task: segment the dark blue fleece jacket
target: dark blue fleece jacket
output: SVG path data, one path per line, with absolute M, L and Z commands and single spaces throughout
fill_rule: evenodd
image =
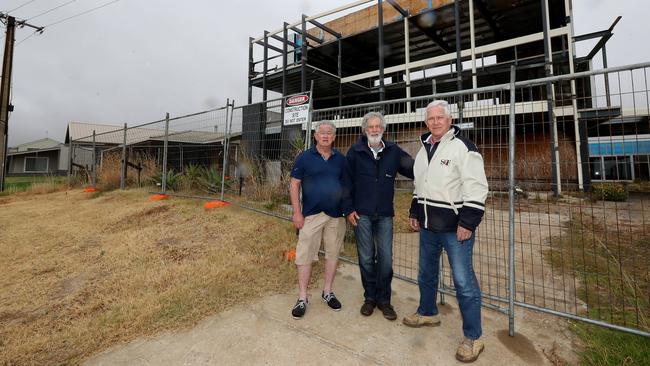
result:
M 410 155 L 404 151 L 395 143 L 383 140 L 385 147 L 378 155 L 378 159 L 375 159 L 368 145 L 367 137 L 363 136 L 347 151 L 345 173 L 343 177 L 343 198 L 342 205 L 343 211 L 346 216 L 355 210 L 360 215 L 394 216 L 394 208 L 393 203 L 395 178 L 398 173 L 409 178 L 413 179 L 413 165 L 414 161 Z

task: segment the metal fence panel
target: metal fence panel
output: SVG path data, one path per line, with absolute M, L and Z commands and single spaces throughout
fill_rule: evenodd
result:
M 598 71 L 533 80 L 422 97 L 325 109 L 313 111 L 310 125 L 284 126 L 282 98 L 238 107 L 231 106 L 107 132 L 71 141 L 70 173 L 112 188 L 123 185 L 166 183 L 168 191 L 181 191 L 186 195 L 218 197 L 250 209 L 290 220 L 292 212 L 289 199 L 289 174 L 296 156 L 311 143 L 311 126 L 322 120 L 333 121 L 337 128 L 334 147 L 344 153 L 361 136 L 361 118 L 370 110 L 384 113 L 388 126 L 383 137 L 396 142 L 414 157 L 420 147 L 419 136 L 427 130 L 423 124 L 426 104 L 436 99 L 448 100 L 462 135 L 475 142 L 483 156 L 490 189 L 483 221 L 477 230 L 473 261 L 486 306 L 509 313 L 512 333 L 513 304 L 650 337 L 650 236 L 648 232 L 650 177 L 650 93 L 648 89 L 649 63 Z M 394 275 L 413 282 L 417 281 L 419 237 L 408 228 L 408 209 L 412 195 L 412 181 L 399 176 L 396 183 L 394 230 Z M 454 293 L 449 266 L 444 255 L 440 285 L 443 293 Z M 356 253 L 353 233 L 349 229 L 343 256 L 355 261 Z

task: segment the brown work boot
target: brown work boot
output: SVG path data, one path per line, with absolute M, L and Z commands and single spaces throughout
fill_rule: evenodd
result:
M 456 359 L 462 362 L 468 363 L 473 362 L 479 357 L 480 353 L 484 350 L 484 346 L 483 342 L 478 339 L 476 340 L 472 340 L 468 338 L 464 338 L 461 342 L 457 350 Z
M 418 328 L 424 326 L 439 326 L 441 323 L 440 317 L 438 315 L 426 316 L 421 315 L 417 313 L 407 316 L 403 318 L 403 324 L 410 327 Z

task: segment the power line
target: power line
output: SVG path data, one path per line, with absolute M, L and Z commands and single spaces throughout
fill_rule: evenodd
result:
M 37 0 L 31 0 L 13 9 L 7 11 L 7 13 L 9 13 L 19 9 Z
M 63 19 L 47 25 L 44 28 L 50 27 L 64 22 L 80 16 L 84 15 L 112 4 L 117 2 L 121 0 L 113 0 L 98 6 L 82 12 Z
M 37 34 L 43 33 L 41 32 L 37 30 L 37 31 L 32 32 L 30 35 L 15 43 L 15 46 L 17 46 L 28 39 Z
M 70 0 L 70 1 L 50 9 L 46 11 L 32 17 L 28 18 L 27 19 L 27 20 L 31 20 L 33 19 L 49 13 L 74 2 L 78 0 Z

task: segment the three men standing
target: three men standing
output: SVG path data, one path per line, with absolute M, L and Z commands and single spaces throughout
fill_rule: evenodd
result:
M 365 301 L 360 310 L 364 316 L 370 316 L 378 306 L 386 319 L 395 320 L 397 316 L 391 304 L 393 216 L 394 183 L 397 172 L 414 180 L 414 194 L 409 214 L 409 223 L 412 229 L 419 232 L 419 261 L 418 284 L 420 292 L 419 306 L 414 314 L 404 317 L 403 324 L 412 327 L 440 325 L 437 303 L 440 258 L 443 248 L 447 253 L 463 323 L 464 338 L 457 349 L 456 358 L 464 362 L 474 362 L 483 350 L 481 319 L 481 292 L 474 272 L 472 258 L 476 229 L 483 217 L 488 188 L 482 157 L 473 142 L 459 135 L 459 128 L 453 125 L 451 112 L 447 101 L 437 100 L 427 105 L 425 123 L 429 131 L 421 136 L 421 147 L 414 160 L 397 145 L 383 139 L 386 124 L 382 114 L 372 112 L 365 115 L 362 121 L 363 136 L 349 150 L 346 158 L 333 148 L 335 126 L 330 122 L 321 122 L 316 127 L 316 146 L 302 153 L 297 159 L 291 174 L 291 200 L 294 210 L 293 223 L 300 231 L 296 260 L 298 271 L 300 296 L 292 311 L 294 318 L 303 317 L 307 304 L 307 286 L 311 272 L 311 261 L 316 260 L 322 238 L 326 253 L 325 280 L 322 297 L 333 310 L 340 310 L 341 306 L 331 289 L 345 230 L 344 214 L 354 227 Z M 303 192 L 303 205 L 301 209 L 299 195 L 301 185 Z
M 362 315 L 369 316 L 373 313 L 375 306 L 382 311 L 384 317 L 389 320 L 394 320 L 398 317 L 391 304 L 392 260 L 393 222 L 394 210 L 393 203 L 395 180 L 398 173 L 413 179 L 413 159 L 396 144 L 383 139 L 386 123 L 381 113 L 369 112 L 362 118 L 362 129 L 363 135 L 349 150 L 346 156 L 347 163 L 344 178 L 345 193 L 343 200 L 343 213 L 354 228 L 362 282 L 364 289 L 364 302 L 360 310 Z

